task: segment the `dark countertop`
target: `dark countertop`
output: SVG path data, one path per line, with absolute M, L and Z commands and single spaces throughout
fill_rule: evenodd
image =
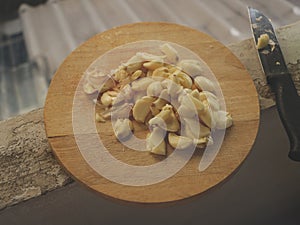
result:
M 134 225 L 139 223 L 144 225 L 151 224 L 198 224 L 221 225 L 225 224 L 238 225 L 270 224 L 275 225 L 300 225 L 300 163 L 291 161 L 287 156 L 289 146 L 287 137 L 280 122 L 276 109 L 274 107 L 262 112 L 259 132 L 252 151 L 237 173 L 227 181 L 202 195 L 198 196 L 173 204 L 155 206 L 151 205 L 138 205 L 121 202 L 117 202 L 106 199 L 76 183 L 72 184 L 39 197 L 6 209 L 0 212 L 0 224 L 10 225 L 14 224 L 31 225 L 57 225 L 68 225 L 113 224 L 122 223 Z

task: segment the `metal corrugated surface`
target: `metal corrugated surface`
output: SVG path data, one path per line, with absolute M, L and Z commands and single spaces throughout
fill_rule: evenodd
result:
M 281 0 L 273 0 L 271 5 L 269 1 L 247 0 L 220 0 L 216 1 L 208 0 L 188 0 L 184 1 L 180 0 L 110 0 L 76 0 L 54 1 L 49 0 L 47 4 L 41 5 L 37 7 L 30 7 L 24 4 L 19 10 L 29 55 L 33 59 L 42 55 L 47 58 L 51 71 L 54 71 L 68 54 L 81 43 L 93 35 L 112 27 L 134 22 L 143 21 L 164 21 L 173 22 L 186 25 L 206 32 L 222 42 L 226 44 L 246 38 L 250 36 L 249 25 L 247 11 L 247 5 L 251 5 L 262 10 L 273 19 L 275 25 L 279 26 L 300 20 L 299 13 L 296 6 L 287 1 Z
M 28 111 L 42 105 L 46 95 L 46 91 L 49 83 L 46 78 L 48 73 L 46 69 L 38 66 L 36 62 L 28 60 L 28 57 L 24 40 L 21 30 L 15 29 L 19 26 L 17 21 L 15 21 L 10 25 L 9 30 L 2 29 L 3 33 L 0 36 L 0 120 L 2 119 Z M 46 65 L 46 61 L 44 59 L 44 63 L 38 63 L 41 65 Z
M 68 0 L 60 1 L 50 0 L 45 4 L 33 7 L 24 4 L 20 7 L 19 12 L 24 38 L 28 56 L 28 60 L 21 65 L 10 67 L 0 67 L 0 83 L 1 87 L 0 104 L 0 119 L 26 111 L 43 105 L 48 83 L 55 71 L 67 55 L 80 44 L 95 34 L 116 26 L 129 23 L 144 21 L 166 21 L 186 25 L 205 32 L 209 34 L 225 44 L 241 40 L 250 37 L 250 31 L 247 12 L 247 5 L 255 7 L 266 13 L 272 20 L 276 26 L 281 26 L 300 20 L 300 1 L 294 0 L 274 0 L 270 1 L 260 0 L 138 0 Z M 7 54 L 0 50 L 0 60 L 5 60 L 6 56 L 1 58 L 1 54 Z M 8 48 L 13 49 L 10 44 Z

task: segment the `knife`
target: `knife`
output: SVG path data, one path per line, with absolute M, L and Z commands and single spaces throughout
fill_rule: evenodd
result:
M 258 10 L 248 7 L 248 11 L 250 19 L 251 27 L 254 38 L 254 40 L 258 50 L 258 54 L 262 67 L 267 79 L 267 81 L 275 95 L 275 98 L 278 112 L 283 125 L 289 138 L 290 148 L 289 157 L 293 160 L 300 161 L 300 99 L 290 73 L 289 72 L 286 64 L 274 30 L 270 20 Z

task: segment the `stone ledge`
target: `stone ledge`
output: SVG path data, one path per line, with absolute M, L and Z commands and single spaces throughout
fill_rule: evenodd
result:
M 0 122 L 0 201 L 0 209 L 10 206 L 45 193 L 65 185 L 71 182 L 71 179 L 63 170 L 54 157 L 52 153 L 46 137 L 43 119 L 43 109 L 37 109 L 26 114 L 4 121 Z

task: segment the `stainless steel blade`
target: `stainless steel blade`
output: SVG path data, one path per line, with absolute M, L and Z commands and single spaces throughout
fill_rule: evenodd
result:
M 270 76 L 278 75 L 287 73 L 288 71 L 283 55 L 276 36 L 275 31 L 271 23 L 271 20 L 264 15 L 264 14 L 257 10 L 250 7 L 248 9 L 251 25 L 252 31 L 256 45 L 257 45 L 259 37 L 264 34 L 268 35 L 270 40 L 268 45 L 262 49 L 258 49 L 259 57 L 264 71 L 267 77 Z

